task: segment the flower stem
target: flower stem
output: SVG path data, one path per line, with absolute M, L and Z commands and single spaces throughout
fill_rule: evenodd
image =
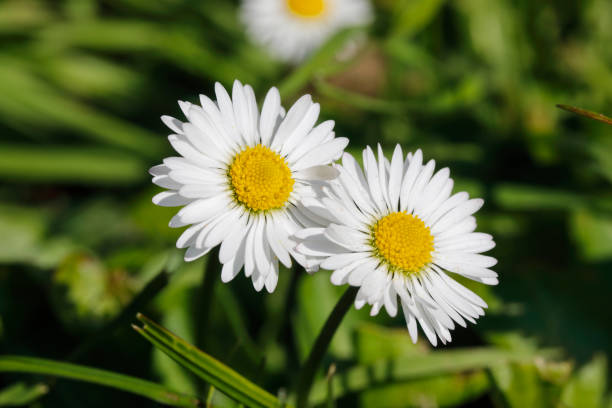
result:
M 196 309 L 195 312 L 197 325 L 196 326 L 196 346 L 201 349 L 205 349 L 205 336 L 209 333 L 208 328 L 212 306 L 214 288 L 220 274 L 221 265 L 218 258 L 219 254 L 219 247 L 217 246 L 208 254 L 202 282 L 197 295 L 195 305 Z
M 297 386 L 297 408 L 303 408 L 307 407 L 308 397 L 316 372 L 333 337 L 341 322 L 354 301 L 358 291 L 359 287 L 349 287 L 342 296 L 332 311 L 320 332 L 299 374 Z

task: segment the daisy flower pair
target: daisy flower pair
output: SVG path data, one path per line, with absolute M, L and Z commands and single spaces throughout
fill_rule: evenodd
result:
M 379 144 L 376 154 L 369 146 L 363 152 L 363 170 L 351 155 L 343 152 L 349 139 L 334 136 L 334 121 L 317 122 L 321 107 L 309 95 L 301 96 L 286 113 L 281 105 L 279 91 L 274 87 L 267 93 L 260 112 L 252 88 L 235 81 L 231 96 L 219 83 L 215 84 L 216 102 L 201 94 L 200 105 L 178 102 L 187 122 L 163 115 L 162 120 L 175 133 L 167 137 L 179 156 L 168 158 L 150 170 L 154 183 L 167 189 L 152 198 L 156 205 L 182 207 L 169 223 L 171 227 L 188 227 L 177 240 L 177 247 L 186 248 L 185 261 L 195 260 L 219 245 L 222 282 L 231 281 L 242 269 L 257 290 L 275 291 L 280 263 L 289 268 L 294 260 L 311 273 L 321 268 L 332 270 L 331 283 L 359 287 L 355 303 L 357 309 L 369 304 L 373 316 L 383 307 L 393 317 L 401 306 L 412 339 L 416 342 L 418 324 L 432 344 L 451 341 L 450 331 L 457 324 L 463 326 L 484 314 L 485 301 L 455 281 L 448 273 L 454 273 L 490 285 L 497 284 L 497 274 L 490 269 L 496 262 L 495 258 L 480 254 L 495 246 L 491 235 L 475 232 L 476 221 L 473 215 L 483 204 L 482 199 L 470 199 L 464 191 L 452 195 L 453 183 L 447 168 L 435 172 L 435 161 L 424 162 L 422 152 L 404 154 L 398 144 L 390 160 L 385 157 Z M 341 164 L 332 164 L 341 157 Z

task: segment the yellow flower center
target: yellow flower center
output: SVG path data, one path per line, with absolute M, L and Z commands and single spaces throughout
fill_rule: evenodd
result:
M 325 10 L 325 0 L 287 0 L 287 3 L 289 10 L 300 17 L 305 17 L 307 18 L 316 17 L 322 14 Z
M 375 249 L 375 254 L 387 262 L 393 271 L 399 270 L 405 273 L 417 273 L 433 259 L 431 254 L 434 249 L 434 239 L 428 227 L 416 216 L 402 212 L 394 212 L 380 219 L 372 228 L 372 242 Z
M 250 210 L 255 212 L 281 208 L 286 204 L 293 189 L 294 181 L 291 175 L 291 171 L 282 157 L 265 146 L 260 144 L 254 147 L 249 147 L 237 154 L 229 168 L 228 174 L 234 193 L 235 199 Z

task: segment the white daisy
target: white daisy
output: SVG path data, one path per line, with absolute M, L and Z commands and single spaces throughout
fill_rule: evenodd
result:
M 412 341 L 417 342 L 417 321 L 434 347 L 439 337 L 443 344 L 451 341 L 450 331 L 458 324 L 465 327 L 467 321 L 474 323 L 487 306 L 481 298 L 451 278 L 447 272 L 455 273 L 485 284 L 494 285 L 498 283 L 497 273 L 489 269 L 497 263 L 495 258 L 479 254 L 493 248 L 495 244 L 490 235 L 476 232 L 476 219 L 472 216 L 483 204 L 483 199 L 469 199 L 468 194 L 462 191 L 451 196 L 454 181 L 449 178 L 449 171 L 447 167 L 434 174 L 435 161 L 423 164 L 422 152 L 409 153 L 405 161 L 399 144 L 395 150 L 391 161 L 385 158 L 378 145 L 378 162 L 369 146 L 363 153 L 365 174 L 352 156 L 345 152 L 341 165 L 334 166 L 339 170 L 339 177 L 322 188 L 322 198 L 310 197 L 304 199 L 304 207 L 330 222 L 326 228 L 307 228 L 297 233 L 295 237 L 302 241 L 297 248 L 299 252 L 315 259 L 322 268 L 332 270 L 331 280 L 334 285 L 347 284 L 360 287 L 354 304 L 360 309 L 366 302 L 372 306 L 370 315 L 376 315 L 383 306 L 391 317 L 398 312 L 398 295 Z
M 265 46 L 276 57 L 285 61 L 299 62 L 332 35 L 341 29 L 347 27 L 365 25 L 372 19 L 372 12 L 368 0 L 242 0 L 241 15 L 248 32 L 255 41 Z
M 180 156 L 167 158 L 159 165 L 150 170 L 154 183 L 169 190 L 158 194 L 152 199 L 155 204 L 163 206 L 184 206 L 170 221 L 171 228 L 190 225 L 177 240 L 177 247 L 186 248 L 185 261 L 192 261 L 206 254 L 214 247 L 220 244 L 219 260 L 223 264 L 221 276 L 223 282 L 231 281 L 244 266 L 245 275 L 252 278 L 255 289 L 259 291 L 264 287 L 271 293 L 275 288 L 278 278 L 278 261 L 290 268 L 292 257 L 306 267 L 305 257 L 294 250 L 296 244 L 290 236 L 303 227 L 317 225 L 308 218 L 313 216 L 299 204 L 303 198 L 314 195 L 311 183 L 335 178 L 338 172 L 328 164 L 340 157 L 348 142 L 347 138 L 335 138 L 333 121 L 326 121 L 315 127 L 320 108 L 308 95 L 303 96 L 284 114 L 278 90 L 274 87 L 268 92 L 260 114 L 252 87 L 235 81 L 231 97 L 218 82 L 215 87 L 217 102 L 200 94 L 201 106 L 179 101 L 180 108 L 189 121 L 183 122 L 168 116 L 161 117 L 163 121 L 174 133 L 167 138 Z

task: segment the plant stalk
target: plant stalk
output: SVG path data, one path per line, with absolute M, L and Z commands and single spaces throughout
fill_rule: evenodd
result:
M 341 322 L 355 300 L 359 287 L 349 287 L 342 296 L 335 306 L 320 332 L 299 374 L 297 385 L 297 408 L 306 408 L 308 403 L 308 397 L 316 373 L 333 337 Z
M 219 259 L 219 245 L 208 254 L 207 261 L 204 270 L 203 280 L 198 293 L 195 304 L 196 328 L 196 346 L 201 349 L 205 348 L 204 342 L 208 329 L 214 294 L 214 288 L 220 274 L 221 266 Z

